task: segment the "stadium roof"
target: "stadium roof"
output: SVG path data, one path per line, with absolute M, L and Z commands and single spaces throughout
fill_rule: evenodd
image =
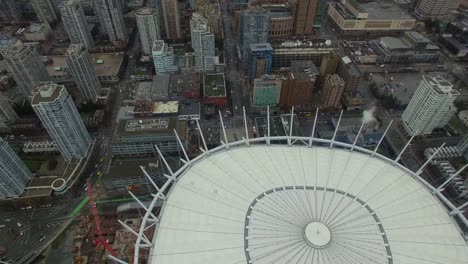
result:
M 251 145 L 247 147 L 242 143 L 227 150 L 213 152 L 198 158 L 178 176 L 177 182 L 167 194 L 153 241 L 150 263 L 204 264 L 215 263 L 259 263 L 392 263 L 396 264 L 453 263 L 468 263 L 468 247 L 452 217 L 448 213 L 443 204 L 413 173 L 402 166 L 378 155 L 373 156 L 361 151 L 315 146 L 310 148 L 305 145 Z

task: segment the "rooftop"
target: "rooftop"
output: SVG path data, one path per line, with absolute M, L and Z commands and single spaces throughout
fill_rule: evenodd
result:
M 380 40 L 380 44 L 387 48 L 391 50 L 402 49 L 409 49 L 410 47 L 404 42 L 401 39 L 392 37 L 382 37 Z
M 95 53 L 91 54 L 92 58 L 92 63 L 97 75 L 100 76 L 116 76 L 119 72 L 122 65 L 123 61 L 125 55 L 124 52 L 118 52 L 116 53 Z M 50 76 L 54 76 L 58 74 L 55 67 L 60 67 L 62 73 L 68 70 L 68 66 L 64 55 L 57 55 L 53 56 L 50 56 L 52 63 L 45 66 Z
M 153 114 L 157 115 L 166 114 L 164 115 L 171 114 L 177 114 L 179 110 L 179 102 L 177 101 L 169 101 L 163 102 L 159 101 L 161 102 L 155 102 L 153 103 L 152 112 Z
M 156 15 L 157 11 L 156 9 L 148 7 L 143 7 L 145 8 L 140 8 L 135 12 L 137 16 L 143 16 L 152 15 Z
M 177 95 L 181 95 L 184 91 L 195 91 L 199 92 L 201 85 L 201 77 L 199 73 L 187 73 L 185 74 L 175 75 L 171 75 L 169 81 L 169 90 L 171 94 L 171 96 Z
M 173 135 L 173 129 L 182 129 L 178 123 L 179 122 L 177 117 L 162 117 L 158 118 L 150 118 L 134 119 L 120 120 L 118 126 L 118 136 L 144 136 L 146 135 L 151 136 L 165 135 L 169 134 Z M 179 133 L 181 135 L 185 133 Z
M 316 76 L 320 74 L 317 68 L 312 61 L 291 61 L 291 72 L 293 75 L 295 79 L 302 80 L 315 79 Z
M 255 44 L 250 44 L 250 47 L 251 51 L 255 52 L 256 51 L 271 51 L 273 50 L 271 45 L 268 43 L 259 43 Z
M 215 73 L 213 74 L 205 74 L 204 77 L 204 96 L 207 97 L 224 97 L 227 95 L 226 92 L 225 82 L 224 75 L 223 73 Z
M 380 0 L 370 1 L 356 0 L 364 11 L 368 13 L 368 19 L 379 20 L 388 20 L 405 19 L 409 19 L 409 20 L 413 19 L 408 13 L 390 0 Z
M 179 106 L 179 115 L 193 115 L 197 114 L 200 115 L 200 102 L 196 101 L 192 102 L 188 102 L 180 103 Z
M 25 29 L 24 33 L 35 33 L 39 32 L 46 31 L 50 30 L 50 27 L 48 23 L 34 23 Z
M 468 247 L 458 227 L 455 219 L 449 215 L 442 202 L 410 171 L 401 165 L 391 166 L 392 160 L 370 155 L 372 152 L 351 151 L 347 149 L 335 148 L 330 149 L 327 145 L 313 147 L 257 144 L 247 147 L 242 140 L 237 146 L 221 151 L 208 152 L 209 158 L 198 159 L 178 172 L 178 179 L 165 198 L 153 241 L 154 249 L 150 263 L 167 264 L 203 263 L 207 264 L 241 262 L 262 264 L 275 262 L 279 264 L 294 263 L 303 264 L 312 262 L 299 256 L 314 252 L 318 263 L 330 264 L 329 254 L 335 254 L 345 260 L 341 263 L 358 263 L 365 264 L 388 263 L 390 258 L 394 264 L 431 262 L 444 263 L 449 259 L 454 263 L 466 263 L 468 259 Z M 295 242 L 284 242 L 289 239 Z
M 165 45 L 165 44 L 164 40 L 155 40 L 153 44 L 152 51 L 155 52 L 162 52 Z
M 32 101 L 32 105 L 49 102 L 56 100 L 59 96 L 61 92 L 64 87 L 63 85 L 59 85 L 52 82 L 41 82 L 36 88 L 39 92 L 33 97 Z

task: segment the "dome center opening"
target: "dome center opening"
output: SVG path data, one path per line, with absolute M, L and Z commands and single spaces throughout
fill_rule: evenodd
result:
M 304 237 L 308 244 L 315 248 L 323 248 L 327 247 L 331 240 L 331 234 L 330 230 L 327 226 L 322 223 L 318 222 L 312 222 L 308 224 L 307 225 L 304 230 Z

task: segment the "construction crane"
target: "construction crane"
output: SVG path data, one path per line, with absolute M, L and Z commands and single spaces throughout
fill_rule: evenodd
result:
M 95 222 L 96 228 L 98 235 L 98 239 L 94 239 L 93 244 L 97 247 L 95 248 L 100 249 L 101 247 L 105 248 L 106 251 L 113 256 L 117 256 L 117 252 L 114 251 L 103 236 L 99 217 L 95 202 L 91 184 L 88 178 L 87 183 L 87 190 L 89 198 L 89 201 L 94 220 Z

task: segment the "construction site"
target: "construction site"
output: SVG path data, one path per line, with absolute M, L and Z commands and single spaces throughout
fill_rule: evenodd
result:
M 136 241 L 136 237 L 141 225 L 141 212 L 143 204 L 138 204 L 134 202 L 115 204 L 101 204 L 95 202 L 94 197 L 93 189 L 88 182 L 87 189 L 89 199 L 84 200 L 87 202 L 86 207 L 89 208 L 89 213 L 84 212 L 77 220 L 78 222 L 73 228 L 73 242 L 72 247 L 73 259 L 73 263 L 78 264 L 88 264 L 108 263 L 110 256 L 133 263 L 134 261 L 134 246 Z M 139 261 L 145 262 L 148 257 L 148 252 L 140 255 Z M 148 237 L 153 237 L 153 229 L 149 229 L 143 233 Z M 125 228 L 121 223 L 125 224 Z

